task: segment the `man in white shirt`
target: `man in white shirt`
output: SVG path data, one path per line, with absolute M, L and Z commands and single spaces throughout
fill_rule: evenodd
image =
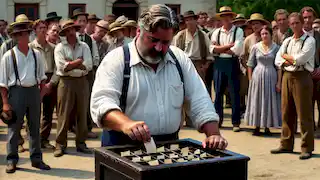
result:
M 0 45 L 9 38 L 6 32 L 7 26 L 8 24 L 6 23 L 8 22 L 2 19 L 0 19 Z
M 98 126 L 110 130 L 104 130 L 102 141 L 103 146 L 109 145 L 130 144 L 138 142 L 148 142 L 152 136 L 155 141 L 162 141 L 178 139 L 178 134 L 181 121 L 181 110 L 184 99 L 190 102 L 190 110 L 188 114 L 197 129 L 201 132 L 205 133 L 207 137 L 203 142 L 203 147 L 224 149 L 227 145 L 227 141 L 220 135 L 218 124 L 219 118 L 216 113 L 205 86 L 192 63 L 185 53 L 175 46 L 170 46 L 175 30 L 178 26 L 175 13 L 168 7 L 164 5 L 158 4 L 150 7 L 140 16 L 137 36 L 130 44 L 115 49 L 107 54 L 98 69 L 91 97 L 91 113 L 94 121 Z
M 240 67 L 238 58 L 241 53 L 243 48 L 244 34 L 243 30 L 239 27 L 234 26 L 232 23 L 233 18 L 236 16 L 236 13 L 232 12 L 231 8 L 227 6 L 220 7 L 220 13 L 216 14 L 221 19 L 223 26 L 215 31 L 213 33 L 211 38 L 212 44 L 210 48 L 212 53 L 216 54 L 214 65 L 214 78 L 215 100 L 215 108 L 220 118 L 220 126 L 223 122 L 223 96 L 227 86 L 229 87 L 229 91 L 231 99 L 232 109 L 232 116 L 233 132 L 240 132 L 240 97 L 239 93 L 240 89 L 239 75 L 240 71 Z
M 76 36 L 76 31 L 80 29 L 80 26 L 74 24 L 73 20 L 66 20 L 61 23 L 61 29 L 59 35 L 66 37 L 66 41 L 63 41 L 57 45 L 56 44 L 54 55 L 57 68 L 57 75 L 61 77 L 58 86 L 58 92 L 57 111 L 58 121 L 56 143 L 56 148 L 54 154 L 55 157 L 64 156 L 67 145 L 67 133 L 69 129 L 69 125 L 76 124 L 76 145 L 77 151 L 85 153 L 90 153 L 90 152 L 85 143 L 88 131 L 87 124 L 87 113 L 89 101 L 89 85 L 86 76 L 92 69 L 92 58 L 89 47 L 86 43 L 80 41 Z M 76 122 L 71 123 L 72 120 L 76 120 Z
M 282 126 L 281 143 L 280 147 L 271 151 L 272 154 L 287 153 L 292 153 L 294 146 L 294 136 L 295 128 L 297 125 L 297 118 L 301 121 L 301 151 L 300 160 L 311 158 L 314 147 L 314 133 L 313 110 L 312 103 L 313 89 L 313 85 L 311 73 L 314 71 L 315 39 L 303 32 L 303 17 L 298 13 L 293 13 L 289 15 L 289 23 L 290 27 L 295 34 L 291 37 L 287 38 L 283 43 L 278 52 L 275 61 L 275 65 L 279 68 L 283 68 L 284 70 L 282 81 L 281 97 L 282 103 Z
M 30 33 L 32 30 L 30 27 L 30 23 L 16 21 L 10 25 L 11 31 L 10 36 L 17 40 L 17 45 L 5 53 L 1 60 L 0 71 L 0 86 L 3 105 L 3 112 L 7 115 L 11 122 L 8 125 L 7 161 L 6 173 L 14 173 L 17 168 L 16 166 L 19 160 L 18 149 L 19 134 L 24 121 L 24 116 L 27 115 L 30 140 L 30 157 L 32 164 L 32 166 L 43 170 L 50 170 L 50 167 L 43 162 L 42 157 L 42 153 L 40 147 L 40 122 L 41 100 L 43 95 L 48 91 L 44 84 L 46 79 L 44 65 L 42 61 L 42 56 L 39 51 L 33 49 L 28 46 Z

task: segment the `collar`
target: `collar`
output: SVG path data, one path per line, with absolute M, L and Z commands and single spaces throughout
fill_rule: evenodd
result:
M 232 25 L 231 29 L 228 31 L 226 29 L 225 30 L 223 26 L 219 29 L 221 29 L 221 32 L 230 33 L 234 31 L 236 26 Z
M 66 38 L 64 38 L 66 39 L 60 42 L 64 45 L 69 45 L 69 44 Z M 80 45 L 80 41 L 81 42 L 77 37 L 76 39 L 76 45 Z
M 13 50 L 16 50 L 14 51 L 23 55 L 23 57 L 27 57 L 26 58 L 33 52 L 31 50 L 33 49 L 29 47 L 28 50 L 27 56 L 25 56 L 25 54 L 20 51 L 18 47 L 18 45 L 15 45 L 13 48 Z
M 314 29 L 309 30 L 311 31 L 306 31 L 304 28 L 303 31 L 304 33 L 309 35 L 314 36 Z
M 42 46 L 37 40 L 38 39 L 34 39 L 32 43 L 33 43 L 36 48 L 40 48 L 43 49 L 47 48 L 47 46 L 45 47 Z M 48 45 L 48 41 L 47 44 Z
M 131 67 L 140 63 L 143 63 L 141 64 L 146 65 L 142 60 L 140 57 L 140 56 L 136 47 L 135 41 L 136 43 L 136 38 L 135 38 L 131 41 L 133 42 L 128 43 L 129 50 L 130 54 L 130 67 Z M 166 53 L 165 57 L 164 58 L 164 62 L 166 63 L 170 62 L 175 64 L 175 61 L 174 60 L 169 53 Z
M 303 41 L 307 38 L 308 34 L 306 33 L 304 33 L 299 39 L 295 39 L 293 35 L 292 38 L 292 39 L 296 40 L 300 40 Z

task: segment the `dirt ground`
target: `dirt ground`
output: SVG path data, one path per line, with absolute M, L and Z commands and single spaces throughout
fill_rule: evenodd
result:
M 320 148 L 320 139 L 315 139 L 315 157 L 309 160 L 303 161 L 298 159 L 300 148 L 299 149 L 300 140 L 299 135 L 297 135 L 295 147 L 296 154 L 272 155 L 269 153 L 270 149 L 275 148 L 279 145 L 279 129 L 271 129 L 276 134 L 272 137 L 257 137 L 251 136 L 253 130 L 243 125 L 243 131 L 239 133 L 232 132 L 230 121 L 230 109 L 226 109 L 226 121 L 222 130 L 222 134 L 226 137 L 229 142 L 228 150 L 245 155 L 250 157 L 248 168 L 249 180 L 320 180 Z M 60 158 L 55 158 L 52 151 L 44 151 L 44 160 L 52 167 L 52 171 L 40 171 L 31 167 L 29 159 L 29 152 L 20 153 L 20 160 L 18 165 L 21 169 L 14 174 L 5 174 L 6 136 L 7 131 L 4 124 L 0 124 L 0 180 L 51 180 L 94 179 L 94 159 L 93 155 L 85 155 L 77 153 L 75 149 L 74 135 L 69 133 L 68 154 Z M 180 138 L 192 138 L 200 141 L 204 139 L 204 135 L 199 133 L 192 129 L 183 129 L 180 133 Z M 86 142 L 90 148 L 100 147 L 100 140 L 90 140 Z M 56 132 L 54 127 L 50 138 L 54 144 L 54 139 Z M 97 132 L 102 132 L 98 129 L 93 130 Z M 28 143 L 25 143 L 25 147 L 28 147 Z M 23 133 L 25 137 L 24 129 Z

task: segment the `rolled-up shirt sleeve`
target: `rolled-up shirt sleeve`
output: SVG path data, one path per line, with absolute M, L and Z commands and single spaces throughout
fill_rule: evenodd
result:
M 289 43 L 288 41 L 292 38 L 287 38 L 282 44 L 278 52 L 277 53 L 275 60 L 275 66 L 280 69 L 285 61 L 287 61 L 283 58 L 282 57 L 283 53 L 284 55 L 284 50 L 285 46 Z
M 93 64 L 91 52 L 89 46 L 85 43 L 81 42 L 81 43 L 83 47 L 83 61 L 84 59 L 83 64 L 85 66 L 87 71 L 91 71 L 93 67 Z
M 179 50 L 175 50 L 174 52 L 179 52 L 179 56 L 177 56 L 182 69 L 184 78 L 185 98 L 187 102 L 190 106 L 187 110 L 187 113 L 193 122 L 195 126 L 199 131 L 205 123 L 213 121 L 219 122 L 219 117 L 215 110 L 213 103 L 202 80 L 198 74 L 192 62 L 186 55 L 183 51 Z
M 296 54 L 298 55 L 293 55 L 293 58 L 296 66 L 305 65 L 306 63 L 310 61 L 314 62 L 316 49 L 315 39 L 312 37 L 308 37 L 308 39 L 306 39 L 304 45 L 301 50 L 301 53 Z
M 8 83 L 10 67 L 9 61 L 10 59 L 10 55 L 11 55 L 10 51 L 7 52 L 8 54 L 3 55 L 1 59 L 0 66 L 0 87 L 4 87 L 4 88 L 8 89 Z
M 209 49 L 210 53 L 214 54 L 215 52 L 214 51 L 216 46 L 218 33 L 220 31 L 220 27 L 219 29 L 217 29 L 212 33 L 210 41 L 210 48 Z
M 102 127 L 101 121 L 106 113 L 112 110 L 121 110 L 119 106 L 121 101 L 119 99 L 121 95 L 123 78 L 123 68 L 124 70 L 123 53 L 122 48 L 118 48 L 108 53 L 106 56 L 105 56 L 97 70 L 96 75 L 95 82 L 94 82 L 91 95 L 90 110 L 93 121 L 99 126 L 97 127 Z
M 236 37 L 235 39 L 234 46 L 229 49 L 235 54 L 235 55 L 240 56 L 243 50 L 244 38 L 244 33 L 242 29 L 240 28 L 235 29 L 236 31 Z

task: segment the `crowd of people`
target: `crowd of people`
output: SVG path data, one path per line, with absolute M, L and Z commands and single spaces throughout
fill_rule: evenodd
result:
M 224 108 L 231 107 L 233 131 L 240 132 L 241 118 L 248 125 L 254 127 L 253 135 L 260 136 L 262 127 L 266 135 L 272 135 L 270 128 L 282 128 L 280 148 L 272 150 L 273 154 L 293 152 L 294 136 L 300 121 L 302 139 L 300 159 L 310 159 L 314 150 L 314 132 L 320 124 L 315 125 L 314 108 L 316 101 L 320 106 L 320 20 L 312 7 L 303 7 L 300 12 L 289 13 L 282 8 L 275 12 L 274 21 L 270 22 L 259 13 L 252 14 L 249 19 L 232 11 L 231 7 L 223 6 L 215 16 L 210 16 L 205 12 L 195 13 L 191 10 L 177 16 L 170 8 L 164 5 L 153 5 L 141 14 L 137 22 L 124 16 L 117 17 L 111 14 L 101 19 L 94 14 L 89 14 L 78 9 L 74 10 L 72 17 L 64 19 L 55 12 L 48 13 L 46 19 L 33 21 L 23 14 L 17 16 L 9 26 L 5 20 L 0 20 L 0 82 L 2 110 L 1 118 L 8 124 L 7 159 L 6 173 L 15 173 L 19 157 L 18 153 L 24 152 L 24 140 L 20 133 L 26 117 L 26 129 L 29 135 L 31 166 L 44 170 L 49 170 L 50 166 L 43 162 L 41 148 L 54 149 L 54 157 L 62 157 L 66 152 L 68 131 L 76 134 L 76 151 L 83 153 L 92 153 L 85 143 L 88 138 L 99 138 L 92 130 L 94 124 L 103 129 L 102 146 L 116 145 L 149 141 L 151 137 L 158 141 L 178 139 L 178 133 L 183 123 L 207 135 L 203 143 L 203 147 L 226 149 L 228 142 L 220 135 L 219 128 L 223 126 Z M 54 146 L 49 141 L 55 107 L 57 116 L 57 133 Z

